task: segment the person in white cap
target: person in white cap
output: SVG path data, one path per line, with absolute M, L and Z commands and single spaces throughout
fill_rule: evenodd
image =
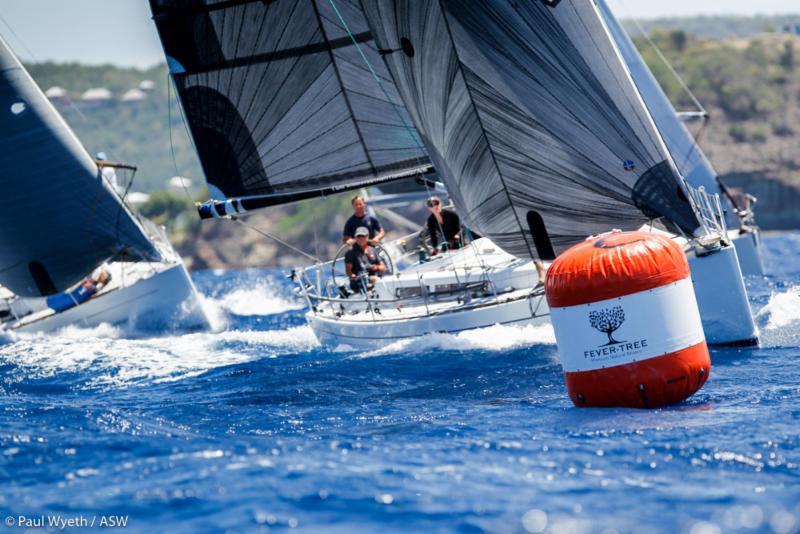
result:
M 369 229 L 363 226 L 357 228 L 354 233 L 355 243 L 351 249 L 345 254 L 345 270 L 350 282 L 350 289 L 359 292 L 365 292 L 374 287 L 378 277 L 385 273 L 387 269 L 385 264 L 379 256 L 377 251 L 369 243 Z
M 105 152 L 98 152 L 96 155 L 95 162 L 99 169 L 103 180 L 110 185 L 111 185 L 115 192 L 121 193 L 121 189 L 118 180 L 114 167 L 107 165 L 107 157 Z

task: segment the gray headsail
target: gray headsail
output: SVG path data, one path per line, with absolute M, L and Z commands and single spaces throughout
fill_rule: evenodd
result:
M 589 235 L 615 228 L 633 229 L 654 218 L 662 218 L 690 235 L 700 226 L 684 192 L 684 185 L 594 5 L 591 0 L 532 0 L 521 2 L 481 0 L 375 0 L 362 4 L 377 42 L 383 48 L 395 49 L 404 41 L 414 52 L 387 54 L 386 62 L 429 155 L 468 225 L 514 255 L 548 259 Z
M 213 198 L 226 201 L 201 209 L 201 216 L 212 216 L 303 199 L 379 183 L 429 169 L 430 163 L 377 50 L 357 0 L 338 1 L 335 7 L 327 0 L 272 1 L 150 0 L 152 12 L 179 97 Z
M 63 290 L 90 274 L 94 268 L 112 256 L 124 253 L 128 259 L 145 258 L 157 260 L 160 256 L 144 232 L 101 176 L 92 159 L 5 43 L 0 39 L 0 178 L 0 196 L 5 200 L 0 215 L 0 284 L 21 296 L 44 296 Z
M 718 175 L 678 115 L 671 102 L 645 62 L 632 41 L 604 0 L 596 0 L 600 11 L 642 97 L 679 171 L 688 183 L 696 188 L 704 187 L 707 192 L 719 194 L 721 199 L 730 209 L 729 201 L 718 181 Z M 738 225 L 738 219 L 733 214 L 733 210 L 729 209 L 728 223 Z

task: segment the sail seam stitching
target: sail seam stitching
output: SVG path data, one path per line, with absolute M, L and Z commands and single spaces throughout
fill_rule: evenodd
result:
M 373 175 L 377 175 L 374 163 L 368 150 L 360 127 L 357 120 L 338 67 L 332 48 L 328 46 L 327 48 L 330 59 L 346 105 L 353 123 L 354 127 L 364 153 Z M 328 39 L 324 24 L 317 5 L 317 0 L 312 0 L 315 15 L 318 21 L 324 42 L 328 44 Z
M 535 257 L 529 243 L 519 217 L 514 206 L 510 193 L 506 184 L 495 155 L 494 150 L 490 142 L 481 117 L 473 99 L 472 91 L 464 73 L 464 67 L 459 56 L 450 26 L 445 8 L 442 4 L 441 0 L 437 0 L 437 5 L 441 11 L 443 20 L 458 64 L 458 70 L 464 83 L 470 102 L 470 106 L 475 114 L 480 130 L 485 141 L 502 186 L 504 190 L 527 249 L 532 258 Z

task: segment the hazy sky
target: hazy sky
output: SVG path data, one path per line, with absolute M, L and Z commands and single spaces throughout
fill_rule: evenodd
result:
M 105 63 L 144 67 L 163 61 L 162 51 L 150 15 L 148 0 L 0 0 L 0 33 L 24 61 L 34 60 L 75 61 L 94 64 Z M 607 0 L 619 17 L 687 16 L 701 14 L 763 14 L 800 13 L 800 0 Z

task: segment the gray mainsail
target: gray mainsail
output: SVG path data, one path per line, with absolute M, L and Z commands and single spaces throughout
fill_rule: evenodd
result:
M 604 0 L 596 0 L 601 13 L 641 95 L 667 146 L 679 171 L 689 184 L 696 188 L 704 187 L 709 193 L 717 193 L 725 204 L 731 209 L 729 201 L 718 181 L 718 175 L 680 118 L 666 94 L 639 53 L 635 45 Z M 733 210 L 729 209 L 728 223 L 738 224 L 738 220 L 733 214 Z
M 210 216 L 269 206 L 366 186 L 428 170 L 431 166 L 401 100 L 375 46 L 357 0 L 337 1 L 336 6 L 325 0 L 273 1 L 149 0 L 173 79 L 213 198 L 227 201 L 201 209 L 201 216 Z M 340 20 L 347 20 L 348 32 Z
M 362 3 L 376 40 L 381 48 L 396 49 L 405 41 L 408 52 L 400 51 L 386 56 L 387 65 L 431 159 L 468 225 L 514 255 L 548 259 L 587 236 L 614 228 L 633 229 L 657 217 L 691 235 L 700 225 L 686 197 L 682 180 L 607 31 L 592 0 L 533 0 L 522 2 L 479 0 L 373 0 Z
M 0 39 L 0 180 L 0 195 L 5 201 L 0 214 L 0 284 L 21 296 L 40 296 L 52 294 L 65 289 L 87 276 L 100 264 L 113 256 L 122 255 L 129 259 L 144 258 L 158 260 L 160 256 L 144 232 L 101 176 L 92 159 L 2 39 Z

